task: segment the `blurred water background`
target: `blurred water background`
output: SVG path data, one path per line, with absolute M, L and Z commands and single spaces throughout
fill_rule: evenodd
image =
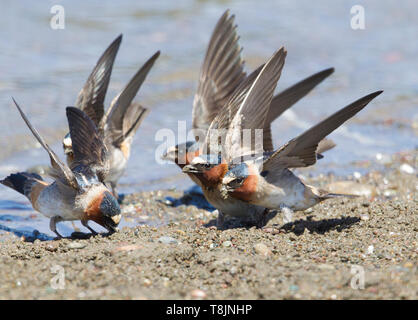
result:
M 0 14 L 0 111 L 0 176 L 36 165 L 49 163 L 47 155 L 37 144 L 12 103 L 11 96 L 15 97 L 24 109 L 32 122 L 58 154 L 62 155 L 61 140 L 67 129 L 65 107 L 74 104 L 78 93 L 102 52 L 118 34 L 123 33 L 123 40 L 114 67 L 106 102 L 106 107 L 141 65 L 158 49 L 162 52 L 136 99 L 152 110 L 136 135 L 128 169 L 121 181 L 120 191 L 124 193 L 174 187 L 185 189 L 193 184 L 173 165 L 161 165 L 156 162 L 154 152 L 161 142 L 155 141 L 155 133 L 163 127 L 177 131 L 177 120 L 186 120 L 191 126 L 191 109 L 200 66 L 213 28 L 224 11 L 229 8 L 235 16 L 248 72 L 267 60 L 275 50 L 284 45 L 288 52 L 285 66 L 278 87 L 279 91 L 312 74 L 329 67 L 335 67 L 336 72 L 273 124 L 273 135 L 276 146 L 287 141 L 333 112 L 366 94 L 381 89 L 386 91 L 345 126 L 333 133 L 331 137 L 338 145 L 312 169 L 312 174 L 331 173 L 341 175 L 363 170 L 357 166 L 358 162 L 373 159 L 378 154 L 389 154 L 415 148 L 417 144 L 418 111 L 418 1 L 407 1 L 310 1 L 306 0 L 218 1 L 169 0 L 159 1 L 58 1 L 2 0 Z M 15 228 L 38 229 L 49 234 L 47 220 L 40 215 L 35 219 L 27 218 L 33 211 L 24 197 L 6 187 L 0 186 L 0 229 Z M 365 30 L 352 30 L 350 9 L 357 3 L 365 7 Z M 51 7 L 58 4 L 65 8 L 65 30 L 54 30 L 50 27 Z

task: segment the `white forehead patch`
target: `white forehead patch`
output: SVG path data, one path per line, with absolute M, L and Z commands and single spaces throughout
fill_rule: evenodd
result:
M 63 142 L 64 146 L 71 147 L 72 145 L 72 141 L 70 136 L 66 136 L 63 140 Z
M 194 158 L 193 159 L 191 163 L 192 164 L 203 164 L 207 163 L 207 160 L 199 156 L 198 156 Z

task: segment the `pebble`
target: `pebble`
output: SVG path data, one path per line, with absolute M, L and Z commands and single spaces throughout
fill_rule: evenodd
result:
M 254 251 L 258 254 L 265 256 L 269 256 L 271 254 L 271 250 L 264 244 L 262 243 L 258 243 L 254 245 Z
M 368 246 L 367 251 L 368 254 L 373 254 L 374 250 L 374 246 L 373 245 L 369 245 L 371 246 Z
M 370 219 L 369 216 L 370 215 L 364 214 L 361 215 L 361 220 L 366 221 Z
M 391 157 L 388 155 L 383 154 L 379 153 L 377 153 L 376 156 L 376 160 L 382 164 L 390 164 L 392 161 Z
M 129 245 L 127 245 L 118 247 L 117 246 L 116 251 L 132 251 L 137 250 L 142 248 L 141 246 L 133 244 Z
M 230 241 L 224 241 L 222 245 L 224 247 L 231 247 L 232 246 L 232 242 Z
M 178 242 L 178 240 L 174 238 L 167 236 L 163 236 L 158 239 L 158 242 L 166 244 L 177 244 Z
M 145 284 L 143 285 L 147 287 L 151 286 L 152 282 L 152 281 L 148 279 L 144 279 L 143 284 Z
M 408 164 L 405 163 L 400 166 L 400 171 L 408 174 L 414 174 L 415 170 L 413 167 Z
M 85 243 L 76 242 L 72 242 L 67 245 L 68 250 L 69 249 L 81 249 L 87 246 L 86 245 Z
M 206 293 L 204 291 L 199 289 L 196 289 L 191 291 L 191 297 L 194 299 L 203 299 L 207 297 Z
M 356 179 L 360 179 L 362 175 L 361 174 L 361 173 L 356 171 L 356 172 L 353 173 L 354 178 Z

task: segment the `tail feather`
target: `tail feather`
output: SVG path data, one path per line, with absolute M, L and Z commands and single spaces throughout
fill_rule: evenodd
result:
M 11 174 L 3 180 L 0 181 L 0 183 L 11 188 L 24 195 L 27 196 L 30 190 L 33 183 L 37 183 L 39 181 L 43 181 L 42 177 L 35 173 L 19 172 L 20 173 Z
M 327 199 L 343 197 L 350 198 L 357 198 L 360 196 L 351 194 L 345 194 L 331 193 L 321 190 L 321 193 L 323 194 L 320 195 L 321 199 L 325 200 Z

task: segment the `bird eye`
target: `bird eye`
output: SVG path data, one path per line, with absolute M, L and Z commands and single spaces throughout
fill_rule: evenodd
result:
M 211 165 L 209 163 L 205 163 L 204 166 L 206 168 L 210 168 Z
M 242 184 L 242 183 L 244 179 L 242 178 L 236 178 L 235 181 L 235 183 L 239 185 Z

